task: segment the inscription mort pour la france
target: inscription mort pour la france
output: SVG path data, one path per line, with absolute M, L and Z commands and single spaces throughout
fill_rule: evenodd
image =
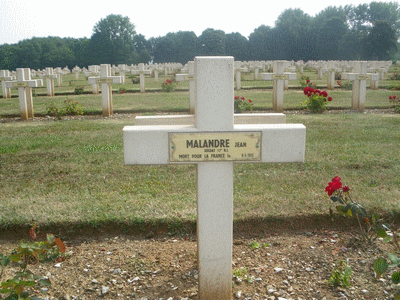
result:
M 170 161 L 175 162 L 215 161 L 255 161 L 260 160 L 260 147 L 261 133 L 251 133 L 243 132 L 231 133 L 203 133 L 173 134 L 170 135 Z

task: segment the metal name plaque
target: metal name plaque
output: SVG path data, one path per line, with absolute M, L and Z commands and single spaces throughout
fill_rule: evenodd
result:
M 357 80 L 366 80 L 370 77 L 367 75 L 358 75 L 356 76 Z
M 17 87 L 28 87 L 28 83 L 26 82 L 16 82 L 12 84 L 14 85 L 12 86 Z
M 113 83 L 113 78 L 101 78 L 97 81 L 100 83 L 104 83 L 111 84 Z
M 216 161 L 261 161 L 261 132 L 199 132 L 197 133 L 169 133 L 169 162 L 174 163 Z
M 272 77 L 276 80 L 287 80 L 289 79 L 289 75 L 284 74 L 282 75 L 275 75 Z

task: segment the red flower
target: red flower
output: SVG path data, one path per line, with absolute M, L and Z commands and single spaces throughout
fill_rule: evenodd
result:
M 326 91 L 322 91 L 320 94 L 320 96 L 327 97 L 328 95 Z
M 249 99 L 248 101 L 251 103 L 252 103 L 252 100 Z
M 239 96 L 235 96 L 234 100 L 235 98 L 235 100 L 239 99 Z
M 393 99 L 396 100 L 397 98 L 397 96 L 395 95 L 393 95 Z
M 328 101 L 332 101 L 333 100 L 332 97 L 328 97 Z
M 398 90 L 398 87 L 396 85 L 395 90 Z
M 327 187 L 325 189 L 326 192 L 328 192 L 328 196 L 330 196 L 337 190 L 341 188 L 342 188 L 341 178 L 337 176 L 333 178 L 331 182 L 329 182 Z
M 309 83 L 310 81 L 311 80 L 307 79 L 306 82 Z
M 349 186 L 345 186 L 342 188 L 343 192 L 348 192 L 350 190 Z
M 393 99 L 392 96 L 389 96 L 389 100 L 392 100 Z
M 339 80 L 338 79 L 337 83 L 340 87 L 341 85 L 341 81 Z
M 240 99 L 243 101 L 246 99 L 242 96 Z

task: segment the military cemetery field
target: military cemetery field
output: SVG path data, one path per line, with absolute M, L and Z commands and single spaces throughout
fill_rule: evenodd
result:
M 16 89 L 12 90 L 13 99 L 0 99 L 0 253 L 12 250 L 20 238 L 29 239 L 28 231 L 32 224 L 38 224 L 41 234 L 52 232 L 61 237 L 67 245 L 67 259 L 60 264 L 50 263 L 33 266 L 35 272 L 47 274 L 54 284 L 47 290 L 52 299 L 197 299 L 196 222 L 197 215 L 196 165 L 125 165 L 122 128 L 135 124 L 135 116 L 148 115 L 185 114 L 189 112 L 188 82 L 179 82 L 176 91 L 168 93 L 161 90 L 161 83 L 174 76 L 161 76 L 156 84 L 153 77 L 146 77 L 146 92 L 141 94 L 139 84 L 127 80 L 125 84 L 113 85 L 113 116 L 101 117 L 101 94 L 93 95 L 85 77 L 75 80 L 75 74 L 63 76 L 63 87 L 55 87 L 55 97 L 46 96 L 46 87 L 35 88 L 33 97 L 35 118 L 25 121 L 21 119 Z M 400 117 L 388 97 L 400 93 L 392 88 L 400 83 L 389 79 L 393 69 L 380 84 L 380 90 L 367 89 L 365 111 L 360 113 L 351 109 L 352 90 L 337 85 L 333 91 L 326 90 L 333 100 L 323 114 L 311 114 L 301 107 L 305 97 L 298 80 L 291 82 L 284 94 L 284 111 L 287 123 L 300 123 L 306 126 L 305 163 L 234 164 L 234 198 L 233 297 L 246 299 L 340 299 L 345 296 L 350 299 L 389 299 L 394 292 L 389 276 L 374 279 L 372 263 L 380 254 L 389 249 L 389 244 L 368 245 L 360 240 L 355 220 L 339 215 L 324 188 L 337 175 L 344 184 L 349 186 L 352 199 L 360 203 L 369 211 L 387 216 L 392 211 L 398 223 L 400 208 Z M 251 73 L 242 76 L 242 89 L 234 95 L 252 100 L 254 112 L 272 112 L 272 81 L 252 80 Z M 346 260 L 353 270 L 350 288 L 334 288 L 328 283 L 333 269 L 340 260 Z M 63 107 L 67 99 L 82 105 L 83 115 L 52 116 L 49 106 Z M 326 76 L 318 81 L 314 70 L 305 73 L 320 90 L 326 89 Z M 83 87 L 84 94 L 75 95 L 75 87 Z M 3 274 L 10 275 L 14 269 L 9 269 Z

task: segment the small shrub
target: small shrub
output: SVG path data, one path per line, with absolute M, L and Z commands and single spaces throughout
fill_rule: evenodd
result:
M 65 111 L 67 115 L 81 115 L 83 114 L 83 110 L 82 106 L 78 101 L 74 101 L 70 99 L 66 99 L 68 100 L 65 100 Z
M 78 87 L 75 87 L 74 94 L 76 95 L 83 94 L 84 92 L 84 87 L 80 86 L 76 86 Z
M 335 287 L 337 286 L 341 286 L 346 287 L 350 286 L 351 272 L 352 272 L 350 266 L 343 260 L 336 262 L 335 267 L 331 274 L 331 276 L 329 280 L 330 284 Z
M 299 81 L 300 86 L 304 89 L 304 88 L 309 87 L 314 87 L 314 86 L 310 80 L 309 76 L 301 76 L 300 80 Z
M 139 84 L 140 82 L 140 77 L 136 76 L 135 76 L 131 78 L 132 83 L 135 84 Z
M 392 73 L 394 74 L 389 78 L 392 80 L 400 80 L 400 73 L 395 72 L 396 73 Z
M 8 295 L 6 299 L 12 300 L 15 299 L 33 299 L 37 300 L 42 298 L 30 295 L 30 289 L 37 291 L 39 286 L 50 286 L 52 282 L 47 278 L 33 274 L 28 268 L 29 264 L 46 261 L 57 261 L 64 260 L 65 244 L 58 238 L 51 234 L 47 234 L 45 240 L 40 242 L 36 241 L 37 237 L 35 230 L 36 226 L 34 225 L 30 231 L 30 235 L 33 241 L 34 242 L 21 241 L 18 247 L 8 256 L 0 255 L 0 265 L 2 269 L 0 273 L 0 279 L 3 274 L 3 269 L 8 266 L 11 262 L 17 263 L 21 269 L 14 277 L 0 283 L 0 294 L 4 294 Z
M 251 111 L 253 108 L 253 103 L 251 99 L 246 100 L 244 97 L 235 96 L 234 101 L 234 109 L 236 113 L 240 113 L 244 111 Z
M 321 113 L 326 110 L 326 105 L 327 103 L 332 101 L 332 97 L 329 97 L 326 91 L 321 91 L 317 89 L 314 89 L 310 87 L 306 87 L 303 91 L 306 97 L 305 101 L 302 104 L 303 108 L 304 107 L 312 113 Z
M 391 95 L 393 96 L 389 96 L 389 102 L 393 102 L 395 110 L 398 113 L 400 113 L 400 97 L 395 96 L 397 95 Z
M 163 91 L 166 92 L 173 92 L 176 88 L 176 84 L 177 84 L 176 82 L 169 79 L 167 79 L 161 86 Z

